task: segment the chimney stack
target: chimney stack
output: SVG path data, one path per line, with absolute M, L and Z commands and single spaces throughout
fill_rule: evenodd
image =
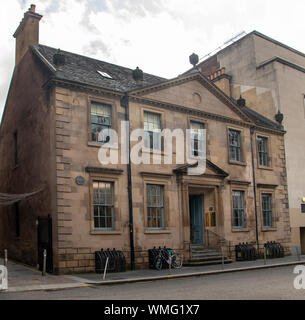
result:
M 39 45 L 39 22 L 43 16 L 36 13 L 36 7 L 33 3 L 25 14 L 19 26 L 13 36 L 16 38 L 16 58 L 15 65 L 17 66 L 31 45 Z

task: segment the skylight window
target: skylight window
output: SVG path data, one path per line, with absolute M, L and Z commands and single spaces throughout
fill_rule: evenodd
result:
M 109 74 L 103 71 L 97 70 L 97 71 L 101 76 L 109 79 L 113 79 Z

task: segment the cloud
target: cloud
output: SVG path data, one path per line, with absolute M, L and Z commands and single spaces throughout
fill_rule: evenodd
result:
M 12 36 L 22 18 L 25 11 L 30 7 L 31 3 L 35 2 L 37 12 L 43 15 L 40 26 L 40 42 L 53 47 L 89 56 L 131 68 L 140 67 L 143 71 L 169 78 L 175 77 L 190 67 L 188 57 L 193 51 L 201 57 L 212 51 L 243 30 L 249 32 L 255 29 L 275 39 L 304 52 L 305 46 L 302 36 L 305 32 L 305 26 L 303 16 L 305 9 L 305 1 L 289 0 L 289 14 L 287 14 L 287 3 L 271 0 L 246 1 L 242 0 L 216 0 L 205 2 L 201 0 L 60 0 L 7 0 L 1 6 L 0 21 L 0 113 L 5 100 L 14 65 L 14 51 L 15 43 Z
M 95 41 L 91 41 L 89 45 L 83 47 L 83 51 L 86 52 L 87 55 L 95 56 L 99 54 L 103 55 L 104 57 L 108 57 L 108 59 L 111 55 L 111 51 L 107 45 L 101 40 L 93 40 Z

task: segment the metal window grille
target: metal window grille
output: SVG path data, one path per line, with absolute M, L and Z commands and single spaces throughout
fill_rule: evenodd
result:
M 91 102 L 91 137 L 92 141 L 104 143 L 109 141 L 110 132 L 109 129 L 111 129 L 112 125 L 112 110 L 111 105 L 100 103 Z M 106 130 L 106 139 L 100 139 L 102 138 L 98 136 L 102 130 Z
M 148 184 L 147 187 L 147 208 L 148 228 L 153 229 L 164 229 L 165 227 L 164 214 L 164 186 L 160 185 L 154 185 Z
M 114 230 L 114 187 L 113 183 L 109 182 L 97 181 L 93 181 L 93 190 L 94 198 L 93 202 L 94 210 L 94 225 L 95 229 L 103 229 Z

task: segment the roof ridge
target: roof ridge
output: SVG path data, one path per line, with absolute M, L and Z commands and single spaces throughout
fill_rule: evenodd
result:
M 117 67 L 124 69 L 131 72 L 134 70 L 130 68 L 129 68 L 116 64 L 108 62 L 87 56 L 69 51 L 60 49 L 60 51 L 77 56 L 83 58 L 85 58 L 98 63 L 103 63 Z M 149 73 L 143 72 L 144 74 L 158 78 L 160 78 L 160 80 L 166 80 L 168 79 Z M 59 50 L 53 47 L 41 44 L 39 44 L 38 47 L 44 48 L 44 47 L 55 50 Z
M 261 118 L 261 120 L 273 125 L 274 126 L 279 130 L 284 131 L 283 126 L 272 120 L 268 118 L 262 114 L 251 108 L 245 105 L 246 106 L 240 106 L 237 104 L 237 100 L 233 98 L 231 98 L 240 109 L 243 110 L 243 109 L 253 114 L 253 116 L 257 116 L 257 117 Z M 254 119 L 253 121 L 255 122 Z M 251 119 L 251 116 L 250 117 Z

